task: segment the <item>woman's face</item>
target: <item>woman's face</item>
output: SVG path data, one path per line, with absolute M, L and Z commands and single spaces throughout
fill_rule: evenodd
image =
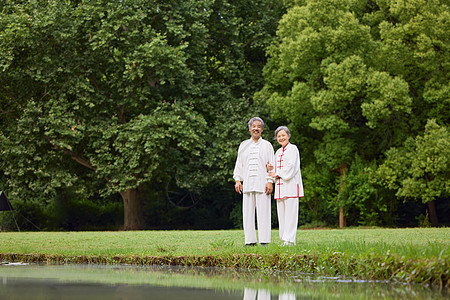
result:
M 285 147 L 289 142 L 289 137 L 285 130 L 280 130 L 277 134 L 277 140 L 279 144 L 283 147 Z

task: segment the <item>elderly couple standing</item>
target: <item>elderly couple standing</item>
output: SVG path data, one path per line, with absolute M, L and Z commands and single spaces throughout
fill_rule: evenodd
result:
M 299 197 L 303 197 L 303 188 L 300 169 L 300 155 L 296 146 L 289 143 L 290 135 L 289 129 L 284 126 L 278 127 L 275 132 L 275 137 L 281 146 L 274 156 L 274 150 L 272 144 L 261 137 L 264 126 L 263 119 L 254 116 L 248 123 L 251 138 L 242 142 L 239 148 L 233 176 L 235 183 L 235 191 L 243 195 L 243 225 L 246 245 L 256 245 L 257 241 L 255 226 L 255 211 L 256 209 L 259 243 L 263 246 L 271 242 L 271 192 L 275 190 L 274 197 L 276 201 L 279 226 L 279 232 L 280 238 L 284 245 L 291 245 L 296 243 L 296 235 L 298 220 Z M 275 182 L 275 189 L 272 187 Z

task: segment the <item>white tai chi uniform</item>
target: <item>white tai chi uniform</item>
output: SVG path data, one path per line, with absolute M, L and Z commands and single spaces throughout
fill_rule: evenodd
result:
M 300 166 L 300 157 L 298 149 L 295 145 L 289 143 L 284 147 L 278 149 L 275 155 L 276 159 L 275 167 L 276 181 L 274 189 L 279 223 L 279 231 L 280 239 L 287 243 L 296 243 L 296 234 L 298 222 L 298 217 L 299 197 L 304 197 Z
M 245 244 L 257 243 L 255 224 L 255 207 L 257 214 L 258 235 L 260 243 L 270 243 L 271 239 L 271 195 L 266 195 L 265 188 L 267 182 L 272 182 L 275 180 L 267 175 L 266 163 L 274 164 L 275 159 L 273 147 L 271 143 L 261 138 L 255 143 L 251 138 L 241 143 L 239 149 L 233 176 L 235 181 L 243 181 L 243 225 L 245 237 Z

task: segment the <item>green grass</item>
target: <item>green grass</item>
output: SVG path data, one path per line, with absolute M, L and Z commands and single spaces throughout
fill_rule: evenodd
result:
M 284 247 L 279 244 L 278 231 L 272 231 L 272 243 L 266 247 L 243 247 L 243 230 L 193 231 L 134 231 L 112 232 L 0 232 L 0 260 L 17 260 L 39 262 L 77 262 L 188 265 L 251 268 L 263 269 L 271 272 L 275 270 L 306 272 L 327 275 L 339 275 L 359 278 L 428 283 L 448 286 L 450 279 L 450 255 L 449 251 L 450 239 L 450 228 L 372 229 L 354 229 L 298 230 L 296 246 Z
M 290 254 L 309 253 L 332 253 L 337 252 L 349 254 L 376 254 L 383 255 L 387 253 L 410 258 L 435 258 L 449 256 L 450 235 L 450 228 L 415 228 L 411 229 L 360 229 L 328 230 L 299 230 L 297 236 L 297 245 L 290 247 L 283 247 L 279 245 L 278 231 L 272 230 L 272 244 L 265 248 L 260 246 L 248 248 L 243 248 L 243 232 L 239 230 L 199 231 L 133 231 L 111 232 L 0 232 L 0 253 L 9 253 L 28 254 L 32 253 L 62 255 L 131 255 L 148 256 L 171 255 L 218 255 L 234 253 Z

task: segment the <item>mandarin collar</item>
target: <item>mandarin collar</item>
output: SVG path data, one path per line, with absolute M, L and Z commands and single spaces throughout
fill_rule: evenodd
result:
M 262 138 L 261 136 L 256 143 L 253 138 L 250 138 L 253 143 L 255 144 L 259 144 L 261 142 Z

